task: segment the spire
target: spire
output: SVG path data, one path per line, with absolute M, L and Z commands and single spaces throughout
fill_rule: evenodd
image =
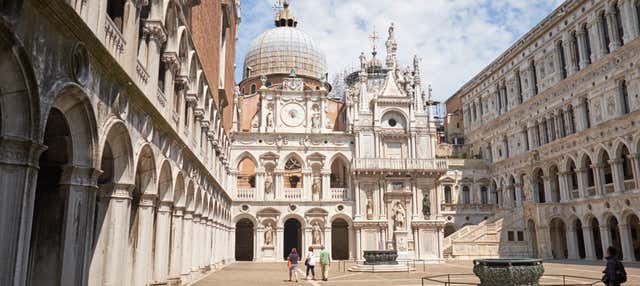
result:
M 277 0 L 273 7 L 274 9 L 278 10 L 275 17 L 275 27 L 296 27 L 298 23 L 296 19 L 291 10 L 289 10 L 289 0 Z
M 388 38 L 386 42 L 385 43 L 387 50 L 387 56 L 386 63 L 388 68 L 392 68 L 395 64 L 396 63 L 397 45 L 395 38 L 395 30 L 394 23 L 392 22 L 388 30 Z

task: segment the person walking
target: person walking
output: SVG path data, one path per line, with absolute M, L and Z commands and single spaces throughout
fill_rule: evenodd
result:
M 606 259 L 607 261 L 605 270 L 602 270 L 604 274 L 602 278 L 602 282 L 607 286 L 619 286 L 627 280 L 626 272 L 622 263 L 618 260 L 617 251 L 616 247 L 610 246 L 607 250 L 607 255 Z
M 322 275 L 322 280 L 324 281 L 328 281 L 328 278 L 329 266 L 331 262 L 329 251 L 323 246 L 322 245 L 320 255 L 320 259 Z
M 287 259 L 288 260 L 289 276 L 289 282 L 292 282 L 292 275 L 296 276 L 295 277 L 295 282 L 298 282 L 298 277 L 297 273 L 298 267 L 299 256 L 297 252 L 296 248 L 292 248 L 292 249 Z
M 309 251 L 306 257 L 305 263 L 306 269 L 306 279 L 309 280 L 309 272 L 311 272 L 312 276 L 312 280 L 315 280 L 315 269 L 314 271 L 315 265 L 315 259 L 313 251 L 313 247 L 309 247 Z

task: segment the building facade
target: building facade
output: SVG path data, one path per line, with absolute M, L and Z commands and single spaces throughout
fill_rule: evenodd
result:
M 499 191 L 506 202 L 499 211 L 509 213 L 503 217 L 519 231 L 524 230 L 523 238 L 528 242 L 528 254 L 544 258 L 601 259 L 607 247 L 616 246 L 626 261 L 640 261 L 640 195 L 640 166 L 638 162 L 640 135 L 637 125 L 640 121 L 640 81 L 638 69 L 640 42 L 640 1 L 594 1 L 568 0 L 453 95 L 462 101 L 466 147 L 470 155 L 486 160 L 491 173 L 491 191 Z M 511 255 L 508 251 L 492 255 Z
M 286 2 L 275 18 L 276 27 L 263 33 L 252 44 L 245 59 L 243 71 L 244 76 L 238 87 L 231 139 L 231 158 L 230 187 L 235 190 L 232 213 L 236 224 L 235 253 L 237 260 L 274 261 L 286 257 L 292 248 L 304 249 L 325 246 L 330 250 L 334 259 L 362 259 L 362 250 L 397 249 L 401 259 L 424 259 L 438 261 L 442 258 L 443 222 L 440 217 L 436 188 L 438 178 L 446 172 L 447 160 L 435 160 L 435 129 L 430 121 L 420 90 L 419 60 L 416 56 L 412 67 L 401 68 L 396 58 L 397 49 L 393 26 L 389 27 L 386 61 L 378 60 L 375 48 L 369 60 L 363 53 L 360 57 L 361 69 L 347 76 L 345 94 L 340 100 L 328 95 L 332 87 L 326 81 L 326 65 L 324 57 L 311 38 L 297 27 L 298 22 Z
M 233 93 L 233 57 L 235 30 L 240 18 L 236 1 L 145 1 L 127 0 L 53 1 L 0 1 L 0 184 L 3 190 L 0 195 L 0 257 L 0 285 L 145 285 L 149 284 L 180 285 L 233 261 L 233 252 L 227 248 L 233 238 L 231 215 L 232 198 L 226 189 L 230 143 L 225 126 L 225 96 Z M 203 32 L 214 39 L 210 42 L 220 47 L 216 53 L 201 45 Z M 212 25 L 218 29 L 213 33 L 202 30 Z M 205 23 L 200 23 L 203 15 L 214 15 Z

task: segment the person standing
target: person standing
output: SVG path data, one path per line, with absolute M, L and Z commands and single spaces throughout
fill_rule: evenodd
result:
M 292 280 L 292 275 L 296 276 L 295 277 L 295 282 L 298 282 L 298 277 L 297 273 L 299 257 L 296 248 L 292 248 L 292 249 L 287 259 L 288 260 L 289 276 L 289 282 L 293 281 Z
M 329 251 L 323 246 L 321 248 L 320 257 L 321 269 L 322 273 L 323 281 L 328 281 L 328 278 L 329 266 L 331 262 Z
M 617 253 L 617 249 L 611 246 L 607 250 L 607 256 L 606 258 L 607 262 L 606 267 L 603 271 L 604 274 L 602 278 L 602 282 L 607 286 L 618 286 L 627 281 L 626 272 L 622 263 L 618 259 Z
M 315 279 L 315 269 L 314 271 L 315 265 L 315 259 L 313 251 L 313 247 L 309 247 L 309 251 L 306 257 L 305 263 L 306 267 L 306 279 L 309 280 L 309 273 L 311 270 L 312 278 L 314 281 Z

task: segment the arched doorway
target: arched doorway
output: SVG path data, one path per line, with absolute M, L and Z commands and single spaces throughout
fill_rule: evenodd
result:
M 536 232 L 536 228 L 535 223 L 534 221 L 530 219 L 527 224 L 530 241 L 530 246 L 532 254 L 532 257 L 538 257 L 538 249 Z
M 600 228 L 598 220 L 594 217 L 591 221 L 591 228 L 593 237 L 593 241 L 597 260 L 598 259 L 602 259 L 603 257 L 603 252 L 601 236 L 600 232 Z
M 551 245 L 552 255 L 554 259 L 566 259 L 568 256 L 567 246 L 566 231 L 566 226 L 564 222 L 559 218 L 555 218 L 551 220 L 550 225 L 549 232 L 550 230 Z
M 628 221 L 630 236 L 631 237 L 627 238 L 631 240 L 631 246 L 632 246 L 635 259 L 635 261 L 640 261 L 640 219 L 635 214 L 629 216 Z
M 302 242 L 302 237 L 301 226 L 300 222 L 296 219 L 291 218 L 286 221 L 284 225 L 284 240 L 283 257 L 285 260 L 288 256 L 292 248 L 296 248 L 300 254 L 301 250 Z
M 254 255 L 253 253 L 254 237 L 253 233 L 254 225 L 252 221 L 248 219 L 244 218 L 236 223 L 235 238 L 235 259 L 238 261 L 252 261 Z
M 31 247 L 29 259 L 28 280 L 28 285 L 44 285 L 51 284 L 56 285 L 60 283 L 63 252 L 65 205 L 68 193 L 60 183 L 65 167 L 73 163 L 70 152 L 73 148 L 69 126 L 64 115 L 60 110 L 52 108 L 48 117 L 44 135 L 44 144 L 48 149 L 40 156 L 38 177 L 35 196 L 34 211 L 31 234 Z
M 576 236 L 578 250 L 578 254 L 579 258 L 583 259 L 586 257 L 586 253 L 584 240 L 584 236 L 582 228 L 582 224 L 580 220 L 576 219 L 574 223 L 574 228 Z
M 618 250 L 618 254 L 617 255 L 620 260 L 624 260 L 621 242 L 620 238 L 620 234 L 618 222 L 616 218 L 613 215 L 607 220 L 609 232 L 611 240 L 611 245 L 617 249 Z
M 454 224 L 450 223 L 444 226 L 444 236 L 445 238 L 452 234 L 456 231 L 456 228 Z
M 338 260 L 344 260 L 349 259 L 349 231 L 347 222 L 343 219 L 338 218 L 332 222 L 331 237 L 331 254 L 333 259 Z

